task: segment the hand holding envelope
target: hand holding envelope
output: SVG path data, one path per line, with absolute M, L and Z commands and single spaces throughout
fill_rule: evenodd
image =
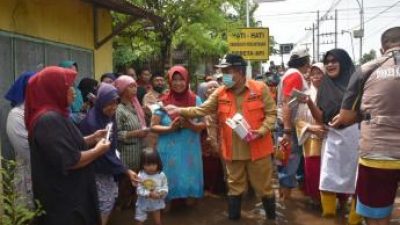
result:
M 250 142 L 257 139 L 261 137 L 261 136 L 257 131 L 253 130 L 251 130 L 246 136 L 244 140 L 248 142 Z

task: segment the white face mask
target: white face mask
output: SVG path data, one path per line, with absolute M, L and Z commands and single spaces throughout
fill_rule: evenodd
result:
M 224 85 L 228 88 L 232 88 L 235 85 L 235 81 L 233 81 L 233 75 L 231 74 L 225 74 L 224 72 L 222 80 Z

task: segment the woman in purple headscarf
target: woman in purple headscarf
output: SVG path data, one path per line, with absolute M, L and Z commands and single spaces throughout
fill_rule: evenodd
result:
M 113 132 L 111 136 L 111 145 L 109 151 L 101 157 L 94 161 L 93 165 L 94 165 L 97 190 L 101 214 L 103 225 L 107 224 L 108 219 L 114 205 L 118 192 L 118 186 L 115 180 L 122 175 L 126 174 L 132 182 L 136 180 L 136 173 L 131 170 L 126 168 L 116 154 L 117 144 L 117 132 L 115 120 L 115 115 L 118 104 L 119 95 L 117 89 L 110 84 L 102 83 L 97 92 L 97 98 L 94 107 L 89 112 L 86 118 L 81 122 L 80 127 L 81 130 L 84 135 L 90 134 L 100 129 L 104 129 L 109 123 L 113 124 Z

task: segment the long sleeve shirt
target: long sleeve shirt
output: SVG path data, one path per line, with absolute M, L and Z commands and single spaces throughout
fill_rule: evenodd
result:
M 168 184 L 166 175 L 162 172 L 154 174 L 148 174 L 142 170 L 139 172 L 138 177 L 140 181 L 137 190 L 138 197 L 137 202 L 137 207 L 139 207 L 145 211 L 151 211 L 161 209 L 165 207 L 164 199 L 168 193 Z M 159 199 L 153 199 L 149 197 L 152 191 L 153 191 L 163 196 Z
M 155 174 L 150 175 L 143 171 L 140 171 L 138 175 L 139 180 L 141 181 L 138 186 L 137 189 L 137 195 L 145 197 L 149 197 L 151 191 L 154 191 L 158 193 L 163 193 L 165 196 L 168 192 L 168 184 L 167 180 L 166 175 L 162 172 Z
M 276 117 L 276 106 L 275 102 L 271 96 L 269 95 L 269 91 L 266 85 L 262 92 L 262 96 L 264 105 L 264 110 L 265 116 L 264 120 L 261 125 L 257 130 L 258 134 L 264 135 L 268 132 L 272 131 L 275 125 Z M 208 99 L 201 105 L 197 107 L 193 107 L 183 108 L 180 111 L 181 115 L 185 117 L 195 117 L 209 115 L 217 112 L 218 106 L 218 96 L 220 92 L 220 89 L 217 89 L 214 93 L 210 95 Z M 232 141 L 233 151 L 232 160 L 247 160 L 251 158 L 249 147 L 248 143 L 240 138 L 237 134 L 233 132 Z M 235 101 L 237 112 L 242 114 L 243 111 L 242 106 L 243 101 L 247 91 L 249 91 L 249 86 L 246 81 L 245 90 L 240 93 L 234 93 L 235 97 Z

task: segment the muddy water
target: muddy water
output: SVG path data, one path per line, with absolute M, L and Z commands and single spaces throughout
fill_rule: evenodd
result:
M 162 221 L 164 225 L 252 225 L 266 225 L 270 224 L 289 225 L 346 225 L 346 217 L 339 211 L 338 218 L 332 219 L 325 219 L 320 217 L 321 213 L 319 209 L 309 204 L 307 198 L 303 196 L 301 192 L 296 190 L 293 194 L 293 199 L 285 204 L 277 202 L 277 210 L 278 218 L 276 222 L 266 221 L 263 211 L 259 203 L 255 197 L 244 197 L 242 201 L 242 217 L 240 221 L 229 221 L 227 218 L 226 199 L 222 197 L 206 197 L 198 202 L 197 205 L 190 207 L 179 207 L 171 209 L 171 211 L 162 215 Z M 133 217 L 134 213 L 132 208 L 131 210 L 115 211 L 112 217 L 109 225 L 131 225 L 135 224 Z M 400 198 L 398 198 L 392 220 L 392 224 L 400 224 Z M 145 224 L 149 225 L 153 224 L 151 216 Z
M 325 219 L 320 217 L 320 210 L 310 205 L 307 200 L 300 191 L 293 192 L 293 199 L 285 204 L 277 202 L 277 210 L 278 218 L 276 224 L 265 220 L 265 216 L 260 204 L 255 197 L 244 197 L 242 204 L 242 218 L 238 221 L 231 221 L 227 220 L 226 201 L 225 197 L 206 197 L 198 202 L 195 206 L 189 207 L 183 207 L 173 208 L 170 212 L 162 214 L 162 220 L 164 225 L 253 225 L 265 224 L 298 225 L 346 225 L 346 218 L 340 212 L 338 218 L 332 219 Z M 130 225 L 135 224 L 133 219 L 134 214 L 133 209 L 129 210 L 117 211 L 113 214 L 109 225 Z M 396 209 L 393 214 L 392 224 L 400 224 L 400 200 L 396 200 Z M 144 224 L 152 224 L 151 218 Z

